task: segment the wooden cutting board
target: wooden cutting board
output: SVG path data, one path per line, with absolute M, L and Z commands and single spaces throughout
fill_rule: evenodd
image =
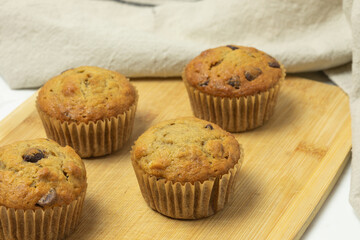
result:
M 139 92 L 140 98 L 132 137 L 122 150 L 110 156 L 85 160 L 88 176 L 88 190 L 81 222 L 76 231 L 69 239 L 227 239 L 299 239 L 328 195 L 348 161 L 351 145 L 350 117 L 347 97 L 338 87 L 308 80 L 292 77 L 288 77 L 283 86 L 274 115 L 266 125 L 253 131 L 235 135 L 238 141 L 245 147 L 245 159 L 241 172 L 241 176 L 232 201 L 220 212 L 206 219 L 186 221 L 167 218 L 151 210 L 146 204 L 141 194 L 131 165 L 129 153 L 132 144 L 137 137 L 153 124 L 163 120 L 192 114 L 186 91 L 182 82 L 178 80 L 157 80 L 133 81 Z M 20 140 L 46 136 L 34 106 L 35 95 L 24 103 L 0 123 L 0 145 Z

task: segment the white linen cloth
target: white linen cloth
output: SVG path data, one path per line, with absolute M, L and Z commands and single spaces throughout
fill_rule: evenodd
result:
M 352 66 L 352 79 L 351 84 L 346 83 L 352 88 L 347 90 L 348 95 L 349 93 L 350 99 L 350 103 L 352 122 L 352 154 L 350 195 L 350 202 L 354 209 L 358 217 L 360 217 L 360 0 L 345 0 L 344 3 L 344 9 L 347 17 L 351 25 L 352 33 L 352 47 L 353 51 Z
M 360 43 L 360 0 L 354 0 L 290 0 L 286 1 L 278 0 L 205 0 L 201 1 L 189 0 L 131 0 L 125 1 L 97 0 L 60 0 L 56 1 L 40 0 L 0 0 L 0 74 L 12 88 L 39 87 L 50 78 L 67 69 L 83 65 L 99 66 L 117 71 L 131 77 L 164 77 L 179 76 L 186 63 L 205 49 L 228 44 L 235 44 L 255 47 L 268 53 L 281 61 L 289 72 L 324 70 L 327 75 L 349 94 L 351 101 L 353 141 L 352 178 L 350 202 L 360 217 Z M 353 55 L 352 77 L 350 63 Z
M 50 78 L 66 69 L 82 65 L 94 65 L 118 71 L 130 77 L 179 76 L 186 63 L 205 49 L 228 44 L 237 44 L 256 47 L 272 55 L 283 63 L 289 72 L 321 70 L 341 65 L 351 61 L 351 31 L 342 10 L 342 0 L 312 0 L 308 1 L 294 0 L 285 1 L 279 0 L 237 0 L 169 1 L 155 1 L 162 4 L 152 7 L 126 4 L 121 1 L 100 0 L 60 0 L 56 1 L 38 0 L 0 0 L 0 74 L 12 88 L 38 87 Z

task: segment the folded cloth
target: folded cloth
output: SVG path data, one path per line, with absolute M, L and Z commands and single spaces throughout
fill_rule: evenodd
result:
M 350 196 L 350 202 L 358 216 L 360 219 L 360 0 L 344 0 L 344 10 L 348 19 L 351 24 L 353 43 L 352 76 L 352 80 L 350 84 L 351 88 L 347 90 L 349 94 L 350 98 L 350 105 L 352 121 L 352 141 L 353 145 L 352 152 L 351 175 Z
M 359 43 L 360 39 L 360 1 L 346 0 L 310 0 L 305 2 L 300 0 L 254 0 L 205 0 L 201 1 L 191 0 L 79 0 L 75 1 L 69 0 L 48 1 L 44 0 L 0 0 L 0 74 L 12 88 L 39 87 L 51 77 L 69 68 L 85 65 L 94 65 L 118 71 L 130 77 L 163 77 L 180 76 L 182 69 L 188 61 L 205 49 L 222 45 L 231 44 L 253 46 L 272 55 L 284 64 L 288 72 L 296 72 L 322 70 L 349 94 L 351 103 L 353 147 L 351 192 L 350 201 L 356 212 L 360 216 L 360 51 Z M 352 75 L 350 64 L 353 52 Z
M 108 0 L 95 1 L 91 0 L 60 0 L 56 1 L 38 0 L 1 0 L 0 11 L 0 74 L 12 88 L 38 87 L 50 78 L 66 69 L 83 65 L 94 65 L 118 71 L 130 77 L 160 77 L 179 76 L 186 63 L 205 49 L 221 45 L 234 44 L 253 46 L 269 53 L 283 62 L 288 72 L 321 70 L 341 65 L 351 61 L 351 31 L 342 10 L 342 0 L 326 1 L 312 0 L 304 2 L 300 0 L 283 1 L 279 0 L 230 0 L 226 1 L 216 0 L 191 1 L 157 0 L 155 5 L 145 0 L 112 1 Z

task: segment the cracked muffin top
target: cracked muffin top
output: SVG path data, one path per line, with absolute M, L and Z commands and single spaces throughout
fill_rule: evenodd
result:
M 188 63 L 183 72 L 183 80 L 193 87 L 200 91 L 214 96 L 223 97 L 238 97 L 252 95 L 269 89 L 285 77 L 285 71 L 283 67 L 277 60 L 265 53 L 254 48 L 232 45 L 228 45 L 207 50 L 203 52 Z
M 62 147 L 54 141 L 47 139 L 35 139 L 33 140 L 22 141 L 7 145 L 0 148 L 0 205 L 11 208 L 22 209 L 34 209 L 65 205 L 69 204 L 80 196 L 81 193 L 85 191 L 87 186 L 86 179 L 86 171 L 83 161 L 70 146 Z
M 137 96 L 136 90 L 131 84 L 126 77 L 116 72 L 97 67 L 84 66 L 68 70 L 51 79 L 40 89 L 37 100 L 37 107 L 48 115 L 61 121 L 70 121 L 80 123 L 82 122 L 87 123 L 91 121 L 95 121 L 118 116 L 126 111 L 135 103 Z
M 243 155 L 242 149 L 234 136 L 212 123 L 192 117 L 186 117 L 162 122 L 150 128 L 137 139 L 132 149 L 131 156 L 134 167 L 137 166 L 149 175 L 176 182 L 189 182 L 193 183 L 197 181 L 201 182 L 225 174 L 239 162 Z

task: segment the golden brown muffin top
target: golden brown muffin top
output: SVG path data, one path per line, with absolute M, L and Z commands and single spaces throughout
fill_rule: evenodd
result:
M 0 205 L 11 208 L 22 209 L 32 209 L 66 205 L 77 199 L 81 193 L 85 191 L 87 186 L 86 179 L 86 171 L 83 161 L 70 146 L 62 147 L 54 141 L 47 139 L 36 139 L 32 140 L 22 141 L 7 145 L 0 148 Z
M 252 95 L 267 90 L 276 84 L 280 79 L 284 77 L 285 71 L 279 62 L 272 57 L 263 52 L 251 47 L 247 47 L 232 45 L 228 45 L 203 51 L 200 55 L 191 60 L 185 68 L 183 74 L 183 79 L 189 84 L 200 91 L 214 96 L 225 97 L 236 97 Z
M 233 135 L 225 131 L 215 124 L 192 117 L 165 121 L 151 127 L 139 137 L 133 146 L 131 156 L 133 163 L 140 167 L 145 172 L 152 176 L 181 183 L 188 182 L 204 181 L 227 173 L 239 160 L 241 152 L 239 144 Z
M 39 92 L 37 100 L 38 108 L 50 116 L 61 121 L 71 121 L 79 123 L 99 120 L 118 116 L 128 110 L 130 106 L 134 104 L 137 96 L 136 90 L 130 83 L 126 77 L 116 72 L 96 67 L 84 66 L 68 70 L 51 79 L 43 86 Z

